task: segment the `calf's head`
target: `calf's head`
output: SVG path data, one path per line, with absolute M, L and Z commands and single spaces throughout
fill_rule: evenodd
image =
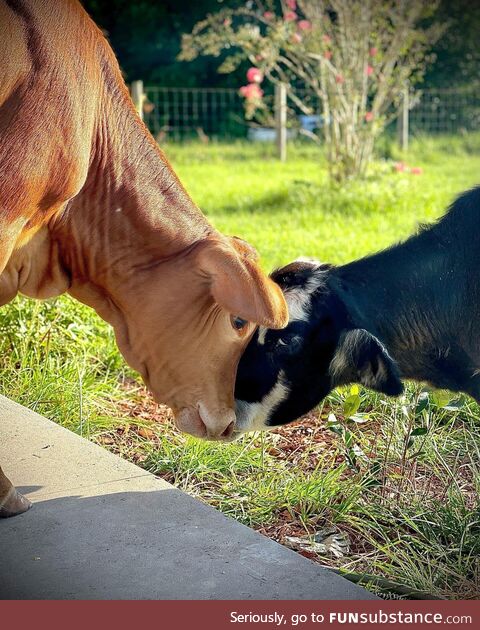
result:
M 380 341 L 372 334 L 353 325 L 348 309 L 336 291 L 334 283 L 329 282 L 330 266 L 311 261 L 296 261 L 273 273 L 272 278 L 282 287 L 290 313 L 289 325 L 280 332 L 261 327 L 256 330 L 239 364 L 235 390 L 237 421 L 234 436 L 248 431 L 267 429 L 293 421 L 313 408 L 336 387 L 352 382 L 358 382 L 372 389 L 391 395 L 399 395 L 403 390 L 396 364 Z
M 136 269 L 130 278 L 123 278 L 119 309 L 123 315 L 115 328 L 119 348 L 129 364 L 140 373 L 156 400 L 172 407 L 178 428 L 193 435 L 210 439 L 227 439 L 233 431 L 235 423 L 234 398 L 234 382 L 239 359 L 257 325 L 280 328 L 286 325 L 288 316 L 285 300 L 279 287 L 259 269 L 254 250 L 241 241 L 218 236 L 207 239 L 183 254 L 144 269 Z

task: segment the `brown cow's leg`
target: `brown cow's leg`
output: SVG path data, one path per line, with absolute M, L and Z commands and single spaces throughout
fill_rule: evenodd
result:
M 31 507 L 31 503 L 17 491 L 5 475 L 0 466 L 0 518 L 6 518 L 20 514 L 26 511 Z

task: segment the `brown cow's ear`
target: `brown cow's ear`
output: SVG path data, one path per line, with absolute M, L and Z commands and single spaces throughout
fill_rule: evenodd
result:
M 231 314 L 256 324 L 276 329 L 285 327 L 288 322 L 288 312 L 286 303 L 282 292 L 278 285 L 265 275 L 256 263 L 250 246 L 246 247 L 244 243 L 233 240 L 212 240 L 206 243 L 199 252 L 199 264 L 202 271 L 209 279 L 211 286 L 211 293 L 216 302 Z
M 230 239 L 233 246 L 241 256 L 243 258 L 248 258 L 253 261 L 258 261 L 259 257 L 258 253 L 254 247 L 244 240 L 236 236 L 232 236 Z

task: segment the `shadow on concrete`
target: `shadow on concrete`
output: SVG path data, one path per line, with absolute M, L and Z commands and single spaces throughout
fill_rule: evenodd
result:
M 34 485 L 30 485 L 28 486 L 23 486 L 17 487 L 18 491 L 25 496 L 29 496 L 28 495 L 38 491 L 42 490 L 43 486 Z
M 371 599 L 373 595 L 236 522 L 176 489 L 163 489 L 156 491 L 123 492 L 86 497 L 71 496 L 38 501 L 28 513 L 0 522 L 0 598 L 8 599 Z

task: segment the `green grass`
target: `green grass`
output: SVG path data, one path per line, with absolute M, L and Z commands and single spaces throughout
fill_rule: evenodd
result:
M 287 536 L 312 535 L 324 526 L 332 526 L 350 539 L 350 551 L 339 559 L 326 552 L 315 556 L 321 562 L 353 572 L 379 575 L 442 597 L 479 597 L 480 512 L 478 503 L 480 438 L 478 406 L 463 396 L 451 404 L 450 397 L 422 393 L 420 387 L 410 386 L 405 397 L 392 401 L 366 391 L 336 391 L 308 421 L 275 434 L 253 435 L 228 446 L 201 442 L 177 433 L 169 423 L 156 423 L 156 407 L 147 404 L 140 387 L 124 389 L 132 375 L 117 352 L 111 330 L 89 309 L 65 297 L 45 304 L 18 298 L 0 311 L 0 391 L 80 434 L 100 442 L 241 521 L 285 542 Z M 325 164 L 319 150 L 306 144 L 291 148 L 288 162 L 284 166 L 275 160 L 272 148 L 242 144 L 167 146 L 166 151 L 190 193 L 215 226 L 226 233 L 242 236 L 257 247 L 267 270 L 303 255 L 339 263 L 384 247 L 410 234 L 420 222 L 435 220 L 457 194 L 480 180 L 480 137 L 417 139 L 405 160 L 424 169 L 423 176 L 394 173 L 393 161 L 401 157 L 387 141 L 382 144 L 384 158 L 373 165 L 368 180 L 339 186 L 328 183 Z M 352 398 L 358 414 L 351 415 Z
M 420 176 L 392 173 L 392 160 L 375 163 L 368 182 L 352 182 L 340 188 L 328 182 L 325 164 L 318 156 L 318 149 L 308 146 L 291 149 L 289 159 L 284 166 L 275 161 L 272 147 L 258 148 L 242 144 L 225 146 L 166 146 L 167 153 L 191 195 L 215 226 L 226 233 L 240 235 L 259 249 L 267 269 L 283 264 L 301 255 L 311 256 L 336 263 L 346 261 L 388 245 L 405 237 L 421 222 L 431 220 L 439 216 L 456 194 L 479 181 L 480 155 L 470 154 L 470 144 L 458 146 L 459 142 L 453 142 L 449 150 L 447 140 L 437 140 L 438 150 L 431 139 L 416 142 L 407 158 L 408 164 L 424 167 L 425 173 Z M 480 148 L 480 140 L 477 136 L 477 148 Z

